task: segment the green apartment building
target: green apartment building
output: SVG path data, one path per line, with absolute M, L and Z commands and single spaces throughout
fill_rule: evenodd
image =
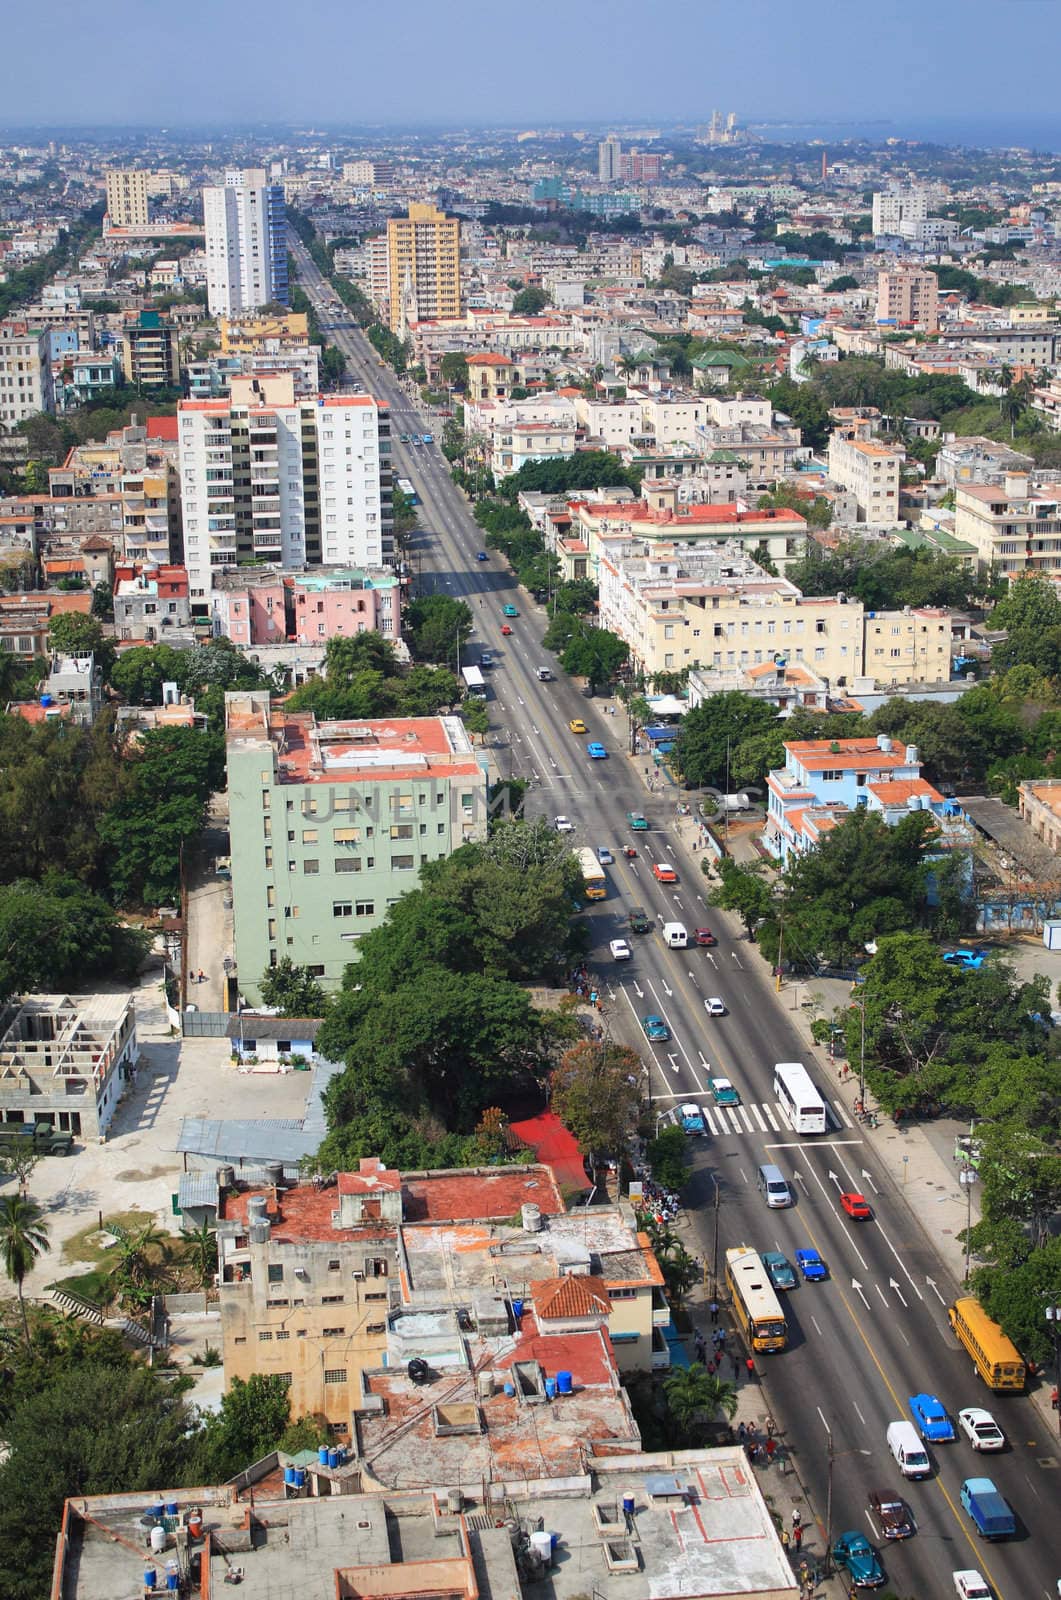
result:
M 258 982 L 265 969 L 287 956 L 330 988 L 338 988 L 345 966 L 356 958 L 359 939 L 382 921 L 391 905 L 417 884 L 421 865 L 486 836 L 490 770 L 487 752 L 475 749 L 457 717 L 318 722 L 312 713 L 291 713 L 271 704 L 266 691 L 226 694 L 226 736 L 235 944 L 240 992 L 253 1004 L 259 1000 Z

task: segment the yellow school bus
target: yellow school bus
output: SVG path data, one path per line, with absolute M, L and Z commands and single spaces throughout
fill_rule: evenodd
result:
M 988 1387 L 999 1392 L 1021 1391 L 1025 1381 L 1025 1365 L 1015 1347 L 996 1322 L 990 1318 L 975 1297 L 960 1298 L 948 1308 L 948 1318 L 955 1334 L 972 1359 L 975 1370 Z
M 787 1342 L 787 1326 L 785 1318 L 760 1255 L 746 1245 L 726 1250 L 725 1277 L 732 1299 L 735 1318 L 740 1324 L 752 1348 L 758 1351 L 776 1351 L 784 1349 Z

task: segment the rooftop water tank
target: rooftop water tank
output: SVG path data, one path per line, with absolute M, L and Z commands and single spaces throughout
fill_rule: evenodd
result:
M 573 1376 L 571 1372 L 567 1370 L 559 1370 L 556 1376 L 558 1393 L 561 1395 L 570 1395 L 573 1391 Z
M 166 1548 L 167 1540 L 167 1535 L 165 1529 L 161 1526 L 157 1524 L 152 1528 L 150 1535 L 150 1547 L 153 1554 L 159 1554 Z
M 544 1531 L 535 1531 L 530 1534 L 530 1545 L 535 1554 L 544 1566 L 548 1567 L 551 1563 L 553 1544 L 552 1535 Z
M 533 1233 L 541 1230 L 542 1223 L 540 1207 L 532 1203 L 524 1203 L 521 1208 L 522 1226 L 524 1231 Z

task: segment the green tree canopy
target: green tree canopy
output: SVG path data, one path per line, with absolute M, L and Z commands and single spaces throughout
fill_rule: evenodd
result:
M 644 1095 L 645 1072 L 641 1059 L 633 1049 L 610 1042 L 583 1039 L 563 1054 L 550 1080 L 552 1107 L 596 1167 L 609 1160 L 621 1163 L 641 1115 Z
M 732 763 L 733 753 L 742 740 L 771 729 L 777 720 L 777 707 L 738 691 L 727 691 L 710 697 L 687 713 L 682 722 L 677 741 L 677 758 L 680 769 L 687 779 L 697 785 L 710 784 L 725 789 L 727 773 L 727 752 Z
M 311 976 L 307 967 L 294 964 L 290 957 L 285 956 L 262 973 L 258 987 L 262 1002 L 265 1006 L 277 1008 L 281 1016 L 305 1019 L 323 1017 L 326 1007 L 326 997 L 320 984 Z
M 49 623 L 49 641 L 53 651 L 67 655 L 93 655 L 103 674 L 104 680 L 108 680 L 114 660 L 114 645 L 104 634 L 102 626 L 95 616 L 79 612 L 64 612 L 53 617 Z
M 511 309 L 514 316 L 538 316 L 550 302 L 550 296 L 545 290 L 537 286 L 528 286 L 519 291 L 514 297 Z

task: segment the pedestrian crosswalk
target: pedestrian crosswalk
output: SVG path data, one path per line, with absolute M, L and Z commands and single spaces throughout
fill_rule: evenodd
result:
M 791 1133 L 795 1131 L 790 1117 L 780 1102 L 741 1104 L 735 1107 L 723 1107 L 710 1103 L 697 1102 L 706 1132 L 716 1137 L 778 1133 Z M 831 1118 L 833 1126 L 853 1127 L 853 1123 L 842 1106 L 834 1106 L 826 1102 L 827 1117 Z M 660 1117 L 661 1122 L 669 1121 L 679 1126 L 683 1123 L 681 1111 L 676 1105 L 671 1111 Z

